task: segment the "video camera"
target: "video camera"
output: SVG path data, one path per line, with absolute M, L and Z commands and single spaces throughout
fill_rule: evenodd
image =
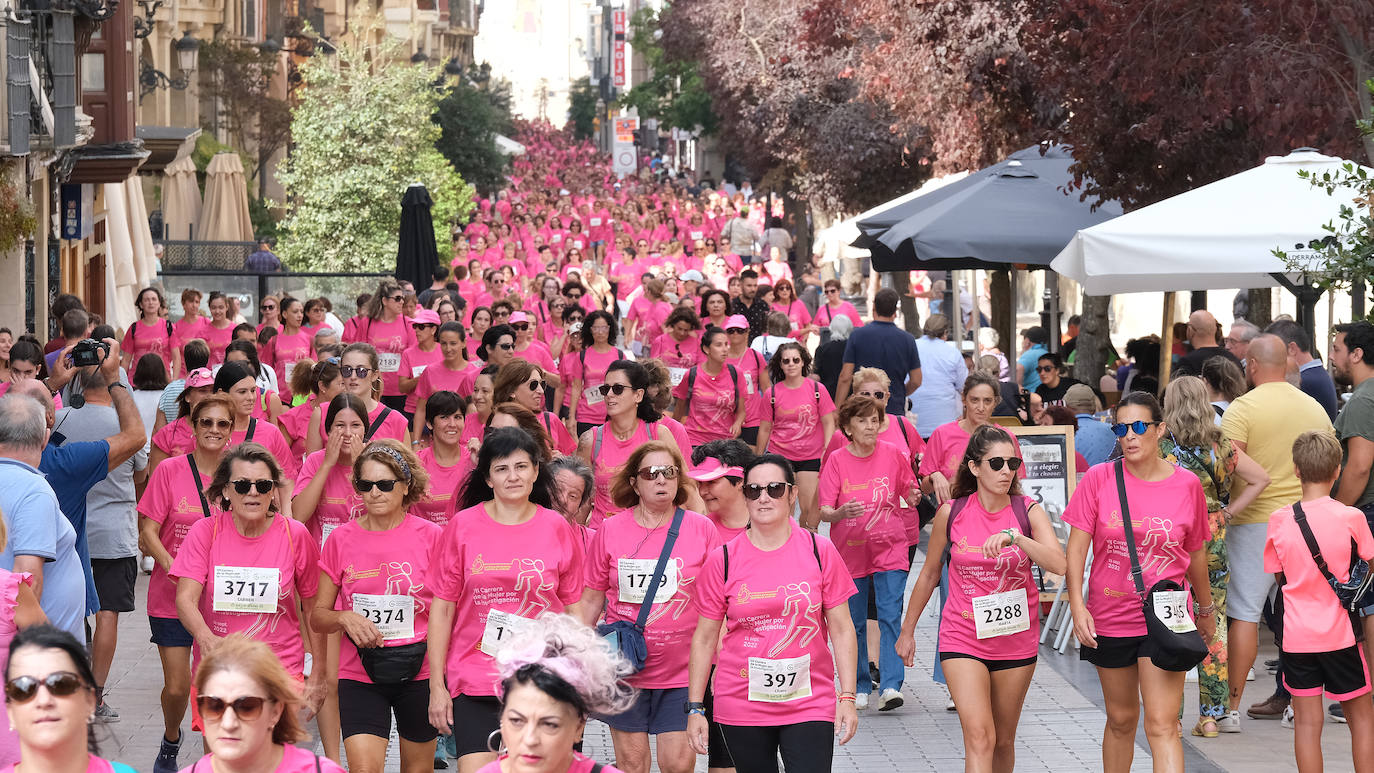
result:
M 73 366 L 78 368 L 101 365 L 109 354 L 110 350 L 109 344 L 89 338 L 81 341 L 72 349 L 71 356 Z

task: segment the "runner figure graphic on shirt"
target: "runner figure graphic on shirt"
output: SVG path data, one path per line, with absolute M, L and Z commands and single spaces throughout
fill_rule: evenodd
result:
M 884 522 L 893 510 L 891 492 L 891 482 L 889 477 L 883 477 L 871 479 L 870 483 L 872 494 L 871 503 L 874 505 L 871 516 L 863 529 L 870 532 L 879 522 Z
M 687 587 L 694 582 L 695 577 L 683 577 L 683 559 L 679 557 L 672 557 L 671 562 L 675 569 L 678 578 L 677 591 L 671 599 L 665 601 L 656 596 L 649 616 L 646 622 L 646 626 L 663 617 L 671 610 L 671 620 L 679 620 L 683 612 L 690 606 L 692 596 L 687 591 Z
M 515 582 L 515 589 L 522 593 L 521 603 L 515 614 L 522 617 L 533 617 L 552 606 L 552 602 L 547 594 L 555 590 L 556 584 L 552 579 L 546 579 L 544 574 L 545 564 L 542 559 L 518 559 L 517 563 L 520 569 Z
M 424 583 L 416 584 L 411 576 L 413 568 L 410 562 L 400 561 L 391 561 L 383 564 L 381 568 L 388 572 L 386 584 L 386 595 L 414 596 L 415 613 L 421 613 L 426 607 L 418 593 L 424 589 Z
M 1001 551 L 997 557 L 995 564 L 995 569 L 999 576 L 999 581 L 995 593 L 999 593 L 1025 588 L 1025 573 L 1015 570 L 1021 562 L 1021 555 L 1016 547 L 1009 546 Z
M 1175 561 L 1170 551 L 1178 547 L 1179 541 L 1171 538 L 1170 534 L 1173 524 L 1172 520 L 1153 516 L 1154 527 L 1149 529 L 1140 544 L 1140 551 L 1148 556 L 1142 563 L 1142 571 L 1152 565 L 1157 567 L 1157 573 L 1162 576 Z
M 798 647 L 806 647 L 820 631 L 816 616 L 820 609 L 820 603 L 811 604 L 809 581 L 778 586 L 777 593 L 783 595 L 782 616 L 789 616 L 788 625 L 783 637 L 768 651 L 768 657 L 775 657 L 795 642 Z

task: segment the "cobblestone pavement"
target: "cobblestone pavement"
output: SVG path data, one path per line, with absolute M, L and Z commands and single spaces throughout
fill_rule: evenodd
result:
M 907 670 L 905 706 L 893 712 L 861 711 L 859 733 L 849 745 L 835 749 L 835 772 L 876 773 L 892 770 L 962 772 L 962 740 L 957 713 L 945 711 L 946 692 L 929 678 L 930 656 L 935 650 L 934 619 L 923 619 L 917 630 L 918 666 Z M 1018 731 L 1017 771 L 1065 773 L 1100 770 L 1100 740 L 1104 717 L 1095 672 L 1079 663 L 1072 648 L 1064 656 L 1043 648 Z M 110 704 L 121 713 L 121 721 L 107 725 L 101 738 L 103 755 L 150 772 L 162 729 L 159 696 L 162 680 L 156 649 L 148 641 L 148 625 L 142 607 L 146 594 L 146 577 L 139 576 L 139 610 L 121 617 L 120 643 L 107 688 Z M 1283 729 L 1277 721 L 1244 721 L 1244 733 L 1211 739 L 1185 738 L 1186 768 L 1190 773 L 1273 771 L 1293 770 L 1292 731 Z M 1353 772 L 1348 731 L 1344 725 L 1326 724 L 1324 742 L 1327 773 Z M 614 761 L 609 735 L 604 725 L 593 721 L 587 730 L 586 751 L 599 760 Z M 183 724 L 182 765 L 189 765 L 201 754 L 199 738 L 190 732 L 189 715 Z M 1245 705 L 1266 698 L 1273 680 L 1260 666 L 1260 679 L 1250 683 Z M 1132 771 L 1150 771 L 1150 756 L 1140 734 Z M 1189 683 L 1185 716 L 1196 716 L 1196 687 Z M 386 771 L 400 770 L 393 742 Z M 1262 650 L 1258 663 L 1274 655 L 1270 648 Z M 697 770 L 706 771 L 704 757 Z

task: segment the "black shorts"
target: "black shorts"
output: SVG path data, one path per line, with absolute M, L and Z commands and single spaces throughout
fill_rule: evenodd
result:
M 1080 646 L 1079 658 L 1100 668 L 1123 668 L 1136 665 L 1139 659 L 1149 657 L 1153 648 L 1149 643 L 1148 636 L 1110 637 L 1100 635 L 1096 637 L 1097 647 Z
M 435 739 L 438 733 L 428 719 L 429 685 L 428 680 L 415 680 L 399 684 L 382 685 L 347 679 L 338 679 L 340 725 L 345 739 L 354 735 L 365 734 L 385 739 L 389 737 L 393 712 L 396 718 L 397 734 L 404 740 L 416 743 L 426 743 Z
M 159 647 L 183 647 L 190 648 L 194 643 L 194 638 L 185 628 L 178 618 L 165 618 L 149 616 L 149 622 L 151 634 L 150 641 Z
M 793 467 L 795 472 L 819 472 L 821 467 L 821 460 L 818 458 L 805 460 L 793 460 L 789 459 Z
M 132 557 L 109 559 L 91 559 L 92 572 L 100 605 L 100 611 L 123 613 L 135 611 L 135 588 L 138 572 L 138 557 Z
M 747 444 L 751 446 L 756 446 L 758 438 L 759 426 L 746 426 L 741 429 L 739 438 Z
M 1333 700 L 1342 701 L 1358 697 L 1371 691 L 1363 647 L 1355 645 L 1333 652 L 1311 653 L 1300 653 L 1282 652 L 1281 663 L 1283 683 L 1292 695 L 1303 697 L 1320 696 L 1324 693 Z
M 794 724 L 775 726 L 755 726 L 723 725 L 722 732 L 740 773 L 777 773 L 778 769 L 777 759 L 781 755 L 786 773 L 829 773 L 832 768 L 835 722 L 808 721 Z
M 735 768 L 735 763 L 727 747 L 719 724 L 714 721 L 714 706 L 713 681 L 715 666 L 712 666 L 711 674 L 708 678 L 707 688 L 703 698 L 704 706 L 708 723 L 708 758 L 707 763 L 709 768 Z
M 1028 658 L 1011 660 L 998 660 L 988 659 L 968 654 L 955 652 L 939 652 L 939 658 L 941 662 L 952 659 L 967 659 L 974 660 L 984 665 L 990 673 L 1033 665 L 1037 663 L 1038 656 L 1032 656 Z
M 499 748 L 498 744 L 489 745 L 489 741 L 493 741 L 492 734 L 499 729 L 501 708 L 499 699 L 494 696 L 469 696 L 460 694 L 453 699 L 452 713 L 453 725 L 452 731 L 454 736 L 457 758 L 468 754 L 492 752 L 492 746 Z

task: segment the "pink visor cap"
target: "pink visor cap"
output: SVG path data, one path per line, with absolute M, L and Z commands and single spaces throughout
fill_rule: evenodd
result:
M 703 460 L 702 464 L 690 470 L 688 476 L 694 480 L 700 482 L 708 482 L 724 477 L 732 477 L 743 478 L 743 469 L 738 466 L 727 466 L 717 458 L 709 457 Z

